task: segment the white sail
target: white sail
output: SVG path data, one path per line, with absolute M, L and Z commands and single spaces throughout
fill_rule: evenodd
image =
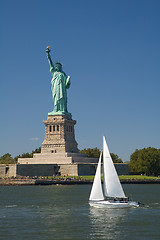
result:
M 91 191 L 89 200 L 104 200 L 103 192 L 102 190 L 101 175 L 101 162 L 102 152 L 100 155 L 98 164 L 94 180 Z
M 116 170 L 109 152 L 109 151 L 104 135 L 103 137 L 103 185 L 104 195 L 107 197 L 114 197 L 125 198 L 125 195 L 118 177 Z

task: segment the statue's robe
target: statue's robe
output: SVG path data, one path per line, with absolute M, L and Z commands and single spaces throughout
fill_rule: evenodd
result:
M 70 77 L 66 75 L 63 71 L 58 71 L 53 67 L 51 67 L 50 69 L 51 75 L 52 73 L 51 87 L 54 104 L 54 112 L 57 113 L 55 112 L 64 113 L 62 114 L 68 113 L 67 108 L 67 93 L 66 88 L 67 90 L 70 86 Z

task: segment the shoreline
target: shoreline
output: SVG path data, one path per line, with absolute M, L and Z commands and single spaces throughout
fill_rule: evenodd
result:
M 78 185 L 91 184 L 94 182 L 90 180 L 51 180 L 33 179 L 0 179 L 0 186 L 16 186 L 33 185 L 37 186 L 40 185 Z M 160 184 L 160 180 L 121 180 L 119 181 L 123 184 Z

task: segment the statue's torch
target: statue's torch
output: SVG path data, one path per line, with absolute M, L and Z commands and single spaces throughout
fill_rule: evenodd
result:
M 46 51 L 48 54 L 50 51 L 50 46 L 47 46 Z

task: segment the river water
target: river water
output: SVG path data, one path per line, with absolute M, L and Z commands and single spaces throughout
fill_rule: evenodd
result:
M 160 240 L 160 185 L 124 184 L 123 187 L 127 195 L 136 200 L 146 204 L 140 208 L 122 209 L 111 209 L 90 207 L 88 201 L 91 185 L 76 185 L 68 186 L 64 185 L 38 186 L 0 186 L 0 240 L 25 240 L 23 239 L 32 240 L 54 240 L 58 239 L 63 240 L 83 240 L 87 239 L 126 240 Z

